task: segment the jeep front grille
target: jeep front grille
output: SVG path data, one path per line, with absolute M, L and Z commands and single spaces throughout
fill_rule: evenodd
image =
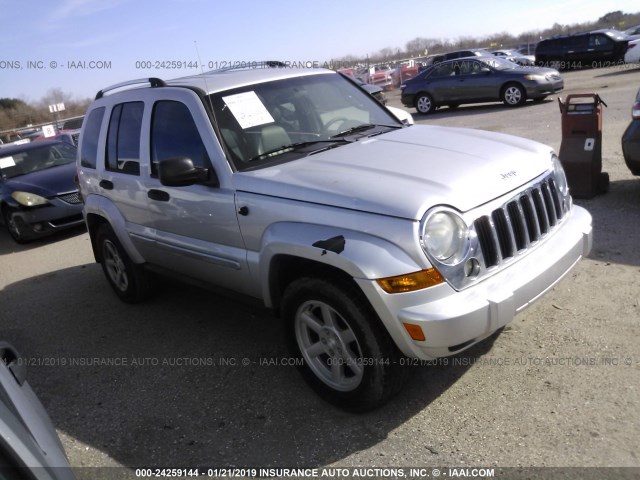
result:
M 492 212 L 475 219 L 474 225 L 486 269 L 494 267 L 526 250 L 545 236 L 565 217 L 567 207 L 558 189 L 553 177 L 549 176 L 540 182 L 534 185 Z

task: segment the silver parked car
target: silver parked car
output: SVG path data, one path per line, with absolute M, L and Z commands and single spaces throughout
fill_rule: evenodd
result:
M 216 285 L 260 300 L 284 319 L 292 354 L 303 360 L 301 370 L 306 380 L 324 398 L 346 409 L 362 411 L 382 405 L 401 386 L 406 356 L 426 360 L 462 352 L 510 322 L 515 315 L 555 285 L 591 249 L 591 217 L 586 210 L 573 205 L 561 164 L 550 147 L 525 139 L 483 131 L 403 124 L 377 101 L 336 72 L 330 70 L 278 68 L 278 64 L 261 64 L 242 69 L 230 69 L 168 81 L 155 78 L 116 85 L 99 92 L 88 110 L 80 138 L 78 173 L 86 220 L 96 258 L 116 294 L 128 303 L 143 300 L 150 292 L 149 272 L 158 270 Z
M 34 393 L 26 379 L 26 367 L 24 358 L 20 356 L 12 346 L 5 342 L 0 342 L 0 478 L 5 479 L 71 480 L 75 479 L 62 445 L 52 424 L 44 408 Z

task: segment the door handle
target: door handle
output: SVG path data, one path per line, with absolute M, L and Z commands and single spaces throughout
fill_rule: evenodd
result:
M 113 182 L 112 182 L 108 180 L 102 180 L 99 182 L 99 186 L 104 189 L 107 190 L 113 190 L 114 186 Z
M 150 199 L 158 201 L 169 201 L 170 197 L 170 196 L 167 192 L 160 190 L 154 189 L 152 189 L 148 191 L 147 195 Z

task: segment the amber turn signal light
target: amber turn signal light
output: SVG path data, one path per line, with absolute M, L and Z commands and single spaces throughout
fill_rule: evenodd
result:
M 403 323 L 403 325 L 409 334 L 412 339 L 416 341 L 425 341 L 425 336 L 423 331 L 421 327 L 418 325 L 406 323 Z
M 386 293 L 403 293 L 428 288 L 444 282 L 444 280 L 440 273 L 434 268 L 429 269 L 407 274 L 383 278 L 375 280 Z

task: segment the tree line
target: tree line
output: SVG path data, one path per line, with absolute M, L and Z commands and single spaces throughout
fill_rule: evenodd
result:
M 0 98 L 0 131 L 19 129 L 34 125 L 46 123 L 52 123 L 58 119 L 68 118 L 83 115 L 86 111 L 91 99 L 74 99 L 72 95 L 64 92 L 59 87 L 48 91 L 46 95 L 38 101 L 33 103 L 28 103 L 23 100 L 14 98 Z M 57 114 L 57 119 L 55 114 L 49 111 L 49 105 L 59 104 L 64 102 L 65 110 Z

